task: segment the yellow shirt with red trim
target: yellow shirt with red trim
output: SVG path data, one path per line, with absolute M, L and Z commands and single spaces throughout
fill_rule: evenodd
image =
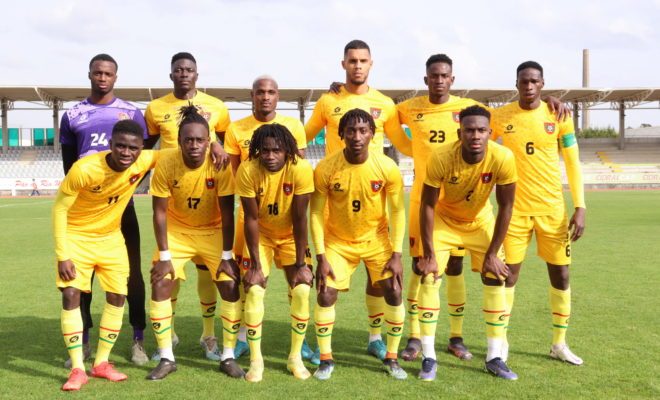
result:
M 167 149 L 162 152 L 161 158 L 155 170 L 150 189 L 152 195 L 158 197 L 169 198 L 167 213 L 168 230 L 190 234 L 207 234 L 222 228 L 222 220 L 218 202 L 218 197 L 234 195 L 234 179 L 230 168 L 226 168 L 216 172 L 208 152 L 203 165 L 196 169 L 191 169 L 186 166 L 180 149 Z
M 399 120 L 404 124 L 408 126 L 411 131 L 415 177 L 411 191 L 410 199 L 414 201 L 420 201 L 426 171 L 427 161 L 432 151 L 442 146 L 451 144 L 458 140 L 459 116 L 460 111 L 472 105 L 479 105 L 487 109 L 489 108 L 474 100 L 450 95 L 448 101 L 442 104 L 434 104 L 430 102 L 428 96 L 422 96 L 407 100 L 397 105 Z
M 252 115 L 231 123 L 226 131 L 224 148 L 227 154 L 240 155 L 241 162 L 247 160 L 249 153 L 249 147 L 254 131 L 258 128 L 263 125 L 276 123 L 285 126 L 292 134 L 296 140 L 298 149 L 305 149 L 307 145 L 304 128 L 299 119 L 277 114 L 272 121 L 266 122 L 259 121 Z
M 570 117 L 563 122 L 556 121 L 556 117 L 548 108 L 544 101 L 535 110 L 525 110 L 520 107 L 518 102 L 510 103 L 494 110 L 491 120 L 492 140 L 502 137 L 502 142 L 504 146 L 512 150 L 514 154 L 520 179 L 517 185 L 515 202 L 513 211 L 514 215 L 525 215 L 536 216 L 553 214 L 564 208 L 563 189 L 559 161 L 559 149 L 577 146 L 573 121 Z
M 249 160 L 240 164 L 236 177 L 236 195 L 243 197 L 257 199 L 258 207 L 258 220 L 261 233 L 270 237 L 281 238 L 291 236 L 293 232 L 292 210 L 293 196 L 307 194 L 314 192 L 313 175 L 313 169 L 307 160 L 297 157 L 295 164 L 289 159 L 280 171 L 270 172 L 264 167 L 259 159 Z
M 172 92 L 155 100 L 148 104 L 145 114 L 145 118 L 149 135 L 156 135 L 160 134 L 161 149 L 178 148 L 178 133 L 180 121 L 179 113 L 181 108 L 187 106 L 191 102 L 198 107 L 198 111 L 207 121 L 209 125 L 212 141 L 217 141 L 216 135 L 212 132 L 225 132 L 229 125 L 230 119 L 227 107 L 221 100 L 198 90 L 195 96 L 191 99 L 177 99 Z
M 352 164 L 347 161 L 342 150 L 328 156 L 319 162 L 314 171 L 315 195 L 327 196 L 328 217 L 325 222 L 325 232 L 346 241 L 360 242 L 371 239 L 388 230 L 387 194 L 399 194 L 403 189 L 403 181 L 398 167 L 393 160 L 379 151 L 370 151 L 368 159 L 363 164 Z
M 429 159 L 425 184 L 437 188 L 441 189 L 435 211 L 438 216 L 446 216 L 458 221 L 471 222 L 479 220 L 492 213 L 492 206 L 489 199 L 492 190 L 495 185 L 506 185 L 517 181 L 516 167 L 513 154 L 509 149 L 489 140 L 487 152 L 483 160 L 475 164 L 470 164 L 464 161 L 461 149 L 461 142 L 457 141 L 447 146 L 434 150 Z
M 396 107 L 392 99 L 371 87 L 367 93 L 359 95 L 350 93 L 342 86 L 339 93 L 324 93 L 317 102 L 312 115 L 305 126 L 307 137 L 314 137 L 324 126 L 326 130 L 326 155 L 332 154 L 338 150 L 343 149 L 345 145 L 338 135 L 338 128 L 341 117 L 350 110 L 358 108 L 370 113 L 374 120 L 376 127 L 373 138 L 370 143 L 370 149 L 382 151 L 384 143 L 383 139 L 384 131 L 393 132 L 401 129 Z
M 159 157 L 159 151 L 144 150 L 133 164 L 124 171 L 118 172 L 111 169 L 106 160 L 106 156 L 110 156 L 110 150 L 93 154 L 76 161 L 62 182 L 59 190 L 68 195 L 77 197 L 67 213 L 67 236 L 97 239 L 106 237 L 120 229 L 122 215 L 140 181 L 148 171 L 154 168 Z

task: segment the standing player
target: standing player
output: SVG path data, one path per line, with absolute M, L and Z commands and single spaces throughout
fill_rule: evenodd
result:
M 233 233 L 234 183 L 230 169 L 215 171 L 208 152 L 209 140 L 209 127 L 205 118 L 198 113 L 194 104 L 180 110 L 182 116 L 179 131 L 179 149 L 168 149 L 163 151 L 151 184 L 154 214 L 154 228 L 159 252 L 151 272 L 152 294 L 150 305 L 150 316 L 160 352 L 160 363 L 146 378 L 150 380 L 161 380 L 176 369 L 172 346 L 171 320 L 173 312 L 171 298 L 175 280 L 185 280 L 185 264 L 192 259 L 200 259 L 210 270 L 222 298 L 221 314 L 223 323 L 224 348 L 219 369 L 231 377 L 240 378 L 245 374 L 233 358 L 234 348 L 240 315 L 238 267 L 235 263 L 231 251 Z M 223 250 L 220 258 L 220 246 Z
M 326 127 L 326 156 L 331 155 L 345 146 L 338 133 L 338 128 L 340 120 L 347 111 L 357 108 L 363 110 L 371 115 L 375 123 L 374 136 L 370 143 L 370 149 L 383 152 L 384 132 L 396 148 L 405 155 L 412 156 L 412 149 L 410 140 L 400 124 L 396 107 L 392 99 L 368 85 L 368 76 L 373 62 L 368 44 L 360 40 L 354 40 L 345 45 L 342 67 L 345 71 L 345 84 L 340 87 L 337 93 L 331 92 L 323 94 L 316 103 L 313 113 L 305 127 L 307 141 L 311 141 L 319 132 L 322 128 Z M 381 337 L 381 328 L 385 304 L 382 292 L 379 288 L 374 288 L 369 279 L 367 283 L 365 301 L 367 306 L 370 337 L 367 352 L 383 360 L 387 349 Z
M 250 141 L 249 160 L 239 166 L 236 181 L 238 194 L 245 211 L 245 234 L 246 248 L 244 252 L 243 265 L 250 265 L 244 277 L 245 289 L 247 293 L 244 313 L 250 348 L 250 368 L 246 375 L 246 380 L 253 382 L 261 381 L 264 367 L 261 351 L 261 341 L 264 310 L 263 300 L 272 262 L 279 268 L 283 269 L 289 286 L 291 325 L 291 348 L 286 368 L 298 379 L 308 379 L 311 375 L 302 362 L 301 350 L 309 319 L 309 296 L 313 277 L 310 259 L 305 257 L 309 250 L 307 244 L 307 210 L 311 194 L 314 190 L 312 167 L 307 161 L 299 157 L 296 141 L 288 129 L 281 124 L 267 124 L 257 128 Z
M 115 370 L 108 360 L 109 354 L 120 332 L 129 275 L 129 264 L 124 237 L 120 229 L 122 215 L 140 179 L 155 165 L 157 154 L 151 151 L 142 152 L 144 128 L 133 120 L 123 120 L 114 125 L 109 143 L 111 150 L 94 154 L 77 161 L 61 183 L 53 208 L 53 228 L 57 261 L 57 286 L 62 292 L 61 329 L 72 365 L 69 377 L 62 390 L 79 390 L 88 380 L 83 361 L 83 321 L 80 309 L 80 292 L 90 292 L 92 274 L 97 273 L 102 288 L 106 293 L 106 300 L 99 328 L 99 343 L 90 376 L 116 381 L 126 380 L 126 375 Z
M 159 137 L 161 142 L 160 149 L 178 148 L 179 121 L 177 117 L 180 109 L 191 103 L 197 107 L 200 113 L 206 120 L 215 133 L 211 138 L 211 152 L 213 160 L 216 165 L 229 162 L 228 157 L 218 142 L 224 138 L 224 134 L 230 122 L 229 114 L 226 106 L 221 100 L 197 90 L 196 85 L 198 77 L 196 61 L 192 54 L 185 52 L 179 52 L 172 57 L 170 78 L 174 87 L 173 92 L 151 102 L 147 107 L 145 114 L 150 139 L 146 143 L 147 147 L 154 145 Z M 198 292 L 203 320 L 203 329 L 200 342 L 207 358 L 216 361 L 220 359 L 214 327 L 217 294 L 213 279 L 206 266 L 201 263 L 196 263 L 198 275 Z M 173 309 L 177 308 L 176 303 L 180 282 L 176 280 L 172 295 Z M 178 342 L 177 334 L 173 334 L 175 346 Z M 159 354 L 153 354 L 152 359 L 157 360 Z
M 459 142 L 434 150 L 429 159 L 420 206 L 420 228 L 423 252 L 417 266 L 421 273 L 418 309 L 420 313 L 422 352 L 424 357 L 418 378 L 429 381 L 435 379 L 437 366 L 434 344 L 435 332 L 439 310 L 439 290 L 442 272 L 437 267 L 446 265 L 452 249 L 463 247 L 471 253 L 472 269 L 481 273 L 484 290 L 484 312 L 488 342 L 486 369 L 495 376 L 507 379 L 517 379 L 516 374 L 509 370 L 501 358 L 504 310 L 504 291 L 503 280 L 508 272 L 505 263 L 498 257 L 511 216 L 517 179 L 514 157 L 511 151 L 489 140 L 491 130 L 489 126 L 490 113 L 485 109 L 476 105 L 467 108 L 460 112 Z M 495 184 L 498 207 L 497 220 L 493 216 L 489 196 Z
M 571 364 L 582 365 L 583 360 L 571 352 L 565 342 L 565 338 L 571 311 L 571 294 L 569 282 L 569 266 L 571 259 L 571 242 L 578 240 L 584 232 L 586 212 L 582 176 L 579 159 L 579 153 L 572 119 L 557 123 L 539 96 L 544 83 L 542 66 L 535 62 L 529 61 L 518 65 L 516 84 L 520 100 L 495 110 L 493 121 L 493 138 L 502 137 L 504 145 L 513 151 L 520 176 L 519 188 L 514 207 L 513 216 L 504 245 L 507 264 L 511 273 L 506 280 L 507 302 L 507 314 L 510 314 L 513 304 L 515 286 L 533 231 L 537 241 L 537 254 L 546 261 L 551 285 L 550 298 L 553 326 L 553 336 L 550 355 Z M 570 189 L 575 209 L 569 224 L 565 209 L 559 164 L 559 149 L 563 155 Z M 508 343 L 503 356 L 508 356 Z
M 88 74 L 91 84 L 91 92 L 89 97 L 66 111 L 62 116 L 60 128 L 60 138 L 64 171 L 66 175 L 76 160 L 96 152 L 109 150 L 110 135 L 116 122 L 128 119 L 134 120 L 143 128 L 144 138 L 148 138 L 144 118 L 140 110 L 133 105 L 114 96 L 113 90 L 117 75 L 117 63 L 109 54 L 98 54 L 91 59 Z M 121 220 L 121 230 L 124 237 L 128 254 L 130 270 L 128 285 L 129 322 L 133 327 L 132 361 L 140 366 L 148 361 L 143 345 L 144 330 L 146 326 L 145 299 L 145 290 L 141 267 L 139 224 L 132 199 L 127 205 Z M 82 292 L 81 297 L 81 311 L 84 323 L 83 332 L 83 352 L 85 361 L 91 357 L 91 349 L 89 345 L 89 329 L 93 326 L 90 310 L 92 293 Z M 71 359 L 65 363 L 66 368 L 71 368 Z
M 335 306 L 338 291 L 349 290 L 351 276 L 360 261 L 364 261 L 373 285 L 382 288 L 385 299 L 384 317 L 387 327 L 387 351 L 383 364 L 388 374 L 397 379 L 405 379 L 407 375 L 397 362 L 397 353 L 405 317 L 401 296 L 402 290 L 402 275 L 401 254 L 403 238 L 405 234 L 405 210 L 403 200 L 403 182 L 396 163 L 379 150 L 370 152 L 369 146 L 376 128 L 374 120 L 370 114 L 358 108 L 345 113 L 339 124 L 339 135 L 346 145 L 343 150 L 332 153 L 319 163 L 314 172 L 315 192 L 312 198 L 311 215 L 312 235 L 317 255 L 318 266 L 317 271 L 318 296 L 314 316 L 317 340 L 320 347 L 320 365 L 314 376 L 320 380 L 330 379 L 334 366 L 331 345 L 332 332 L 335 319 Z M 329 218 L 323 215 L 327 201 Z M 391 212 L 390 219 L 387 211 L 388 204 Z

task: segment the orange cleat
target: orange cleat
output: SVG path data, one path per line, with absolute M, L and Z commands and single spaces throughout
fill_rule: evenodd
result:
M 74 391 L 79 390 L 82 386 L 88 382 L 88 377 L 85 371 L 79 368 L 77 368 L 72 370 L 70 374 L 68 379 L 62 387 L 62 390 L 67 391 Z
M 126 380 L 127 376 L 124 374 L 115 370 L 113 364 L 106 361 L 92 368 L 90 376 L 98 378 L 103 378 L 114 382 Z

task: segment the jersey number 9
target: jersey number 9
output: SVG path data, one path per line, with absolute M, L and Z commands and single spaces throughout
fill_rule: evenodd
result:
M 355 212 L 359 212 L 361 209 L 361 204 L 360 200 L 353 200 L 352 203 L 352 207 L 353 207 L 352 211 Z

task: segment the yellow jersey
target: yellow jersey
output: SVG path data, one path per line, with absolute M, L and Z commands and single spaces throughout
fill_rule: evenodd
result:
M 260 232 L 268 237 L 279 238 L 291 236 L 293 232 L 292 210 L 293 196 L 306 194 L 314 192 L 313 175 L 313 169 L 307 160 L 298 157 L 295 164 L 289 160 L 280 171 L 270 172 L 264 167 L 259 159 L 250 160 L 242 162 L 238 169 L 236 177 L 236 195 L 243 197 L 257 199 L 258 207 L 258 219 Z
M 202 166 L 196 169 L 190 169 L 185 165 L 180 149 L 167 149 L 162 152 L 159 162 L 155 169 L 150 189 L 153 196 L 165 198 L 169 198 L 167 213 L 168 230 L 190 234 L 208 234 L 222 228 L 222 220 L 217 198 L 234 194 L 234 179 L 230 167 L 216 171 L 208 153 Z
M 160 134 L 161 145 L 161 149 L 178 148 L 178 133 L 180 121 L 179 112 L 182 107 L 188 106 L 191 101 L 198 109 L 198 111 L 207 121 L 209 125 L 211 141 L 217 141 L 216 135 L 212 134 L 215 132 L 225 132 L 229 125 L 230 119 L 227 107 L 222 101 L 201 91 L 197 90 L 196 95 L 191 99 L 177 99 L 172 92 L 149 103 L 145 113 L 145 118 L 149 135 L 156 135 Z
M 298 149 L 305 149 L 307 145 L 304 128 L 300 120 L 279 114 L 278 113 L 272 121 L 264 122 L 259 121 L 252 115 L 231 123 L 226 131 L 224 148 L 227 154 L 240 155 L 241 162 L 247 160 L 249 153 L 249 148 L 252 136 L 255 130 L 263 125 L 276 123 L 285 126 L 293 135 L 297 143 Z

